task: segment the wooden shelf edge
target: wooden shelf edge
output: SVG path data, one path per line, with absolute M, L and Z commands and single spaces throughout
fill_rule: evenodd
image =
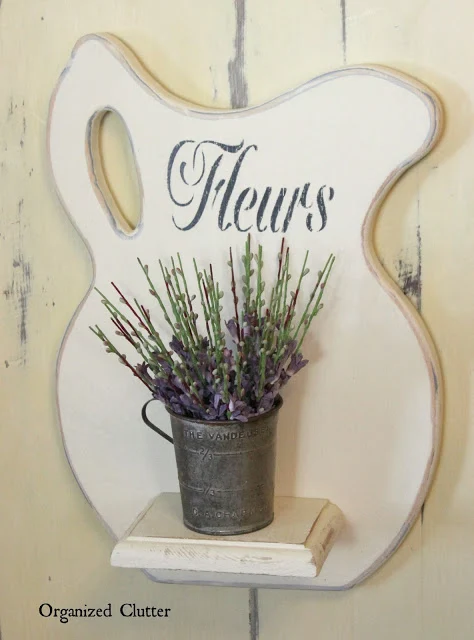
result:
M 238 536 L 208 536 L 189 531 L 182 522 L 179 493 L 162 493 L 153 501 L 114 548 L 111 557 L 111 565 L 118 567 L 157 570 L 208 572 L 312 578 L 318 576 L 330 551 L 344 525 L 344 516 L 338 507 L 326 499 L 283 497 L 275 497 L 275 518 L 271 525 L 259 531 Z

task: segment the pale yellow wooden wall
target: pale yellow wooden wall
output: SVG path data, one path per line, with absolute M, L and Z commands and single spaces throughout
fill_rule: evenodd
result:
M 446 419 L 440 467 L 422 517 L 391 561 L 363 585 L 343 594 L 259 590 L 260 639 L 383 640 L 467 640 L 474 638 L 474 369 L 474 72 L 474 3 L 469 0 L 241 0 L 78 0 L 4 0 L 0 5 L 0 207 L 1 279 L 0 622 L 2 640 L 157 638 L 227 640 L 257 637 L 255 605 L 249 629 L 249 592 L 245 589 L 157 585 L 139 573 L 108 567 L 112 543 L 77 487 L 64 456 L 57 423 L 54 382 L 55 359 L 64 329 L 88 284 L 91 272 L 88 255 L 53 195 L 45 151 L 46 123 L 49 95 L 76 39 L 90 31 L 111 31 L 127 41 L 154 74 L 173 91 L 195 102 L 220 106 L 260 102 L 342 63 L 381 63 L 415 75 L 439 93 L 446 110 L 446 131 L 437 149 L 402 180 L 384 204 L 377 233 L 378 249 L 386 267 L 414 299 L 431 331 L 440 352 L 446 383 Z M 78 620 L 64 624 L 40 618 L 36 610 L 43 601 L 62 607 L 129 602 L 173 608 L 170 620 Z M 124 167 L 112 155 L 122 144 L 115 123 L 109 122 L 103 136 L 107 167 L 121 199 L 133 215 L 133 189 L 120 187 Z

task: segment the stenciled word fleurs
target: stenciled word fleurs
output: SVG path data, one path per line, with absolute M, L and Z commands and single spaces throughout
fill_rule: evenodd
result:
M 309 181 L 294 187 L 267 185 L 260 188 L 243 183 L 241 169 L 250 169 L 254 176 L 259 170 L 258 146 L 254 144 L 245 145 L 244 141 L 234 145 L 208 140 L 197 142 L 193 140 L 183 140 L 176 144 L 170 155 L 167 173 L 167 187 L 170 198 L 181 210 L 173 216 L 173 223 L 180 230 L 187 231 L 196 226 L 207 211 L 212 211 L 217 217 L 218 228 L 224 232 L 232 227 L 241 232 L 264 231 L 287 233 L 293 219 L 304 217 L 304 223 L 308 231 L 321 231 L 326 227 L 328 216 L 328 202 L 334 198 L 334 188 L 324 184 L 315 188 Z
M 246 422 L 252 417 L 265 413 L 277 405 L 282 387 L 307 364 L 301 352 L 301 346 L 312 322 L 323 306 L 321 301 L 335 258 L 331 254 L 313 284 L 306 300 L 302 300 L 302 282 L 309 272 L 307 251 L 293 290 L 290 284 L 290 253 L 283 239 L 276 263 L 276 278 L 272 288 L 266 291 L 263 275 L 263 248 L 259 244 L 254 254 L 248 235 L 243 260 L 242 286 L 238 288 L 238 269 L 230 248 L 228 260 L 232 315 L 223 318 L 224 292 L 214 274 L 213 267 L 201 270 L 193 260 L 197 292 L 193 293 L 179 253 L 168 266 L 159 259 L 164 293 L 160 293 L 151 277 L 149 267 L 138 260 L 149 287 L 149 292 L 158 304 L 171 341 L 156 326 L 149 309 L 136 299 L 128 299 L 116 285 L 111 283 L 119 297 L 117 305 L 99 291 L 117 334 L 132 346 L 142 361 L 134 366 L 97 325 L 91 328 L 103 343 L 107 352 L 112 353 L 144 384 L 155 398 L 161 401 L 175 414 L 206 421 L 221 420 L 235 420 Z M 238 437 L 229 431 L 229 440 Z M 245 433 L 253 433 L 251 426 Z

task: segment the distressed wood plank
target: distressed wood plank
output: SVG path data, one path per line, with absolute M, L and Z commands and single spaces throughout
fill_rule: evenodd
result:
M 294 0 L 290 3 L 283 0 L 276 0 L 270 4 L 266 1 L 247 4 L 247 18 L 245 58 L 249 98 L 251 104 L 259 104 L 326 71 L 337 69 L 345 63 L 342 48 L 343 29 L 342 24 L 343 17 L 339 0 L 319 0 L 315 3 L 308 0 Z
M 137 5 L 122 0 L 85 1 L 79 6 L 63 0 L 32 4 L 24 0 L 0 6 L 0 50 L 4 78 L 0 90 L 0 118 L 1 260 L 2 376 L 0 390 L 2 425 L 8 434 L 0 449 L 1 520 L 10 526 L 0 528 L 0 615 L 3 638 L 104 638 L 155 638 L 157 634 L 175 638 L 247 638 L 249 633 L 247 590 L 156 585 L 139 572 L 122 572 L 107 565 L 113 544 L 77 488 L 60 443 L 55 403 L 55 362 L 61 336 L 90 279 L 89 257 L 53 195 L 45 156 L 46 122 L 50 92 L 74 41 L 85 32 L 113 30 L 138 47 L 145 62 L 158 69 L 169 88 L 198 102 L 227 106 L 230 100 L 227 63 L 232 58 L 235 14 L 232 2 L 210 1 L 195 3 L 144 0 Z M 66 624 L 38 616 L 38 605 L 49 601 L 55 606 L 100 606 L 111 602 L 115 612 L 111 620 L 73 620 Z M 124 620 L 117 609 L 124 602 L 171 607 L 173 615 L 169 620 L 142 619 Z M 122 170 L 111 164 L 112 181 Z
M 354 618 L 353 640 L 363 640 L 381 638 L 385 640 L 398 640 L 403 637 L 411 640 L 422 638 L 422 613 L 420 605 L 422 594 L 421 570 L 422 572 L 422 546 L 421 525 L 419 520 L 398 550 L 383 567 L 358 589 L 353 591 Z
M 458 8 L 456 24 L 463 24 L 462 33 L 445 35 L 444 24 L 449 22 L 448 7 L 442 8 L 434 2 L 410 2 L 375 4 L 371 1 L 350 0 L 346 4 L 347 60 L 352 64 L 369 61 L 396 66 L 425 80 L 444 98 L 448 119 L 447 132 L 438 150 L 402 180 L 383 205 L 383 216 L 376 235 L 377 247 L 386 268 L 411 296 L 413 302 L 422 312 L 440 350 L 446 375 L 448 400 L 444 447 L 437 479 L 424 512 L 423 532 L 420 519 L 402 547 L 383 569 L 365 584 L 353 591 L 351 603 L 340 608 L 342 616 L 348 607 L 354 607 L 354 619 L 351 631 L 356 638 L 399 637 L 415 640 L 432 638 L 469 637 L 473 622 L 467 582 L 472 574 L 472 564 L 466 561 L 470 556 L 467 540 L 473 536 L 472 508 L 466 511 L 468 487 L 472 485 L 473 447 L 466 448 L 465 435 L 469 418 L 468 362 L 472 362 L 472 302 L 461 293 L 470 289 L 472 250 L 468 256 L 467 246 L 472 244 L 472 181 L 469 177 L 473 151 L 471 137 L 460 158 L 455 157 L 469 128 L 467 101 L 472 94 L 471 81 L 468 94 L 460 87 L 466 83 L 466 63 L 460 53 L 470 51 L 471 39 L 467 34 L 473 19 L 471 7 L 464 3 Z M 319 629 L 320 609 L 315 602 L 307 604 L 314 614 L 303 621 L 292 619 L 291 632 L 304 638 L 310 624 Z M 287 601 L 278 593 L 278 606 L 284 607 Z M 268 597 L 273 604 L 275 595 L 264 592 L 261 601 Z M 329 629 L 324 637 L 337 637 L 337 631 Z M 454 496 L 459 507 L 447 507 Z M 262 625 L 266 622 L 266 610 L 261 610 Z M 447 58 L 441 42 L 445 43 L 449 51 Z M 456 318 L 447 310 L 457 308 Z M 450 517 L 458 524 L 446 524 Z M 454 514 L 463 512 L 463 518 L 456 518 Z M 458 114 L 450 124 L 450 114 Z M 448 45 L 456 39 L 457 47 Z
M 144 0 L 139 3 L 105 0 L 99 3 L 85 0 L 79 5 L 63 0 L 35 3 L 17 0 L 0 4 L 0 53 L 4 62 L 0 101 L 4 136 L 10 96 L 29 94 L 24 166 L 18 165 L 18 156 L 10 156 L 7 182 L 2 182 L 2 204 L 13 224 L 2 229 L 2 281 L 9 287 L 13 278 L 15 205 L 24 194 L 29 233 L 23 236 L 23 252 L 33 268 L 28 297 L 27 331 L 33 339 L 26 352 L 31 374 L 24 373 L 19 338 L 20 309 L 2 299 L 2 346 L 9 366 L 2 369 L 1 406 L 9 434 L 1 448 L 2 515 L 13 524 L 12 538 L 2 529 L 2 578 L 0 582 L 0 615 L 4 640 L 20 637 L 51 638 L 50 630 L 38 622 L 35 606 L 42 597 L 82 601 L 93 592 L 96 603 L 108 592 L 117 601 L 125 597 L 159 593 L 142 575 L 122 580 L 110 569 L 102 573 L 103 558 L 110 549 L 110 542 L 95 520 L 70 476 L 56 432 L 52 379 L 53 355 L 65 324 L 85 289 L 89 275 L 86 255 L 49 191 L 41 143 L 49 93 L 74 41 L 86 31 L 116 31 L 141 53 L 147 66 L 160 65 L 170 88 L 194 100 L 226 106 L 230 100 L 227 63 L 233 58 L 234 7 L 221 2 L 175 3 L 176 10 L 168 3 Z M 455 13 L 447 2 L 413 0 L 389 1 L 346 0 L 347 56 L 349 63 L 378 62 L 398 67 L 426 81 L 442 95 L 449 115 L 445 137 L 432 158 L 431 175 L 423 177 L 421 217 L 423 250 L 423 312 L 441 353 L 446 378 L 447 410 L 444 447 L 437 478 L 425 510 L 423 547 L 415 545 L 411 554 L 403 547 L 380 574 L 383 594 L 379 599 L 370 583 L 357 588 L 357 597 L 370 587 L 366 602 L 353 603 L 354 591 L 342 594 L 260 592 L 262 638 L 313 638 L 317 628 L 321 638 L 351 640 L 354 606 L 359 629 L 383 629 L 384 616 L 393 614 L 413 596 L 421 606 L 424 632 L 406 616 L 399 624 L 407 640 L 470 638 L 474 621 L 471 593 L 474 574 L 472 565 L 474 456 L 472 439 L 468 437 L 473 415 L 471 382 L 474 314 L 472 299 L 474 195 L 472 189 L 473 144 L 471 106 L 474 96 L 471 77 L 473 6 L 469 0 L 458 0 Z M 253 103 L 268 98 L 320 72 L 342 64 L 340 4 L 296 1 L 293 15 L 280 3 L 260 2 L 247 59 L 250 70 L 249 92 Z M 230 618 L 226 629 L 213 620 L 205 597 L 204 613 L 195 612 L 199 598 L 192 587 L 165 587 L 163 593 L 188 600 L 174 629 L 174 638 L 189 638 L 189 616 L 197 614 L 197 633 L 211 637 L 248 638 L 247 612 L 215 599 L 216 610 L 223 606 Z M 398 255 L 416 235 L 416 217 L 412 189 L 402 183 L 383 209 L 384 224 L 393 211 L 401 223 L 392 233 L 381 227 L 378 240 L 386 265 L 396 278 Z M 108 626 L 89 620 L 88 638 L 101 638 L 110 632 L 118 638 L 136 638 L 134 627 Z M 64 638 L 84 638 L 83 626 L 68 624 L 52 629 Z M 40 531 L 34 550 L 26 546 L 26 531 L 33 521 Z M 68 550 L 61 541 L 65 532 L 72 530 L 78 538 L 77 546 Z M 45 497 L 27 513 L 21 512 L 37 491 Z M 421 597 L 414 567 L 423 564 L 424 581 Z M 21 545 L 24 561 L 19 567 L 10 552 Z M 313 37 L 322 30 L 334 34 L 334 43 Z M 154 628 L 139 628 L 139 638 L 153 637 Z M 52 499 L 56 502 L 56 516 L 44 518 Z M 18 146 L 21 127 L 11 137 Z M 214 599 L 220 590 L 207 589 Z M 33 406 L 26 408 L 25 396 Z
M 473 51 L 471 28 L 474 21 L 473 3 L 462 2 L 457 5 L 455 23 L 450 17 L 449 7 L 437 2 L 402 2 L 374 6 L 371 1 L 354 1 L 359 17 L 358 39 L 350 39 L 354 59 L 367 59 L 368 52 L 382 62 L 397 61 L 397 66 L 424 79 L 443 99 L 447 116 L 445 134 L 436 152 L 416 169 L 420 172 L 418 213 L 412 205 L 409 225 L 414 231 L 416 215 L 420 224 L 422 248 L 422 313 L 434 337 L 441 357 L 446 389 L 446 404 L 442 454 L 436 479 L 424 510 L 421 545 L 414 558 L 420 565 L 419 588 L 407 576 L 402 589 L 410 589 L 419 604 L 421 626 L 413 629 L 408 637 L 441 640 L 450 637 L 468 638 L 472 635 L 473 619 L 472 600 L 469 595 L 473 574 L 471 541 L 474 535 L 474 511 L 472 507 L 472 484 L 474 476 L 474 444 L 468 434 L 472 424 L 472 383 L 474 303 L 471 295 L 466 295 L 472 288 L 473 258 L 473 215 L 472 162 L 474 151 L 471 109 L 467 106 L 474 99 L 474 84 L 469 66 Z M 393 252 L 393 242 L 386 236 L 382 243 L 384 253 Z M 390 205 L 394 210 L 403 204 L 398 189 Z M 396 602 L 403 596 L 401 586 Z M 415 245 L 413 232 L 411 246 Z
M 259 589 L 259 606 L 260 610 L 259 623 L 260 632 L 259 640 L 287 640 L 292 637 L 301 640 L 313 640 L 317 638 L 324 640 L 353 640 L 353 624 L 354 616 L 352 591 L 328 593 L 289 592 L 280 591 L 275 592 Z

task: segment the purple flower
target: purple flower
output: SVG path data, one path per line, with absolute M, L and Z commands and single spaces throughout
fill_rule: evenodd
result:
M 293 353 L 291 357 L 289 366 L 287 368 L 287 374 L 291 377 L 303 368 L 308 362 L 308 360 L 304 360 L 301 353 L 296 353 L 298 354 Z
M 238 344 L 240 340 L 240 336 L 238 334 L 238 329 L 237 324 L 234 318 L 232 318 L 232 319 L 226 322 L 225 324 L 233 341 L 237 344 Z
M 281 390 L 308 362 L 297 349 L 307 332 L 310 323 L 321 307 L 320 300 L 327 281 L 334 261 L 332 254 L 314 282 L 306 304 L 301 305 L 302 291 L 300 284 L 309 270 L 306 266 L 307 251 L 294 292 L 287 287 L 291 277 L 289 251 L 283 239 L 275 261 L 277 280 L 269 291 L 263 279 L 263 249 L 253 250 L 249 235 L 242 258 L 243 265 L 238 266 L 229 249 L 230 287 L 233 317 L 227 319 L 221 315 L 228 302 L 221 301 L 225 294 L 212 267 L 200 270 L 194 260 L 197 290 L 192 290 L 179 254 L 168 265 L 159 260 L 162 277 L 161 286 L 156 286 L 151 279 L 149 267 L 138 261 L 147 280 L 150 293 L 158 301 L 165 320 L 172 332 L 168 346 L 156 328 L 150 311 L 136 299 L 128 299 L 116 285 L 112 283 L 121 304 L 120 311 L 111 300 L 100 294 L 114 326 L 115 333 L 139 353 L 143 362 L 133 367 L 122 350 L 118 350 L 98 326 L 91 328 L 108 352 L 114 353 L 141 381 L 153 395 L 172 411 L 180 415 L 207 420 L 230 420 L 247 421 L 250 417 L 261 415 L 272 409 Z M 237 290 L 240 281 L 242 294 Z

